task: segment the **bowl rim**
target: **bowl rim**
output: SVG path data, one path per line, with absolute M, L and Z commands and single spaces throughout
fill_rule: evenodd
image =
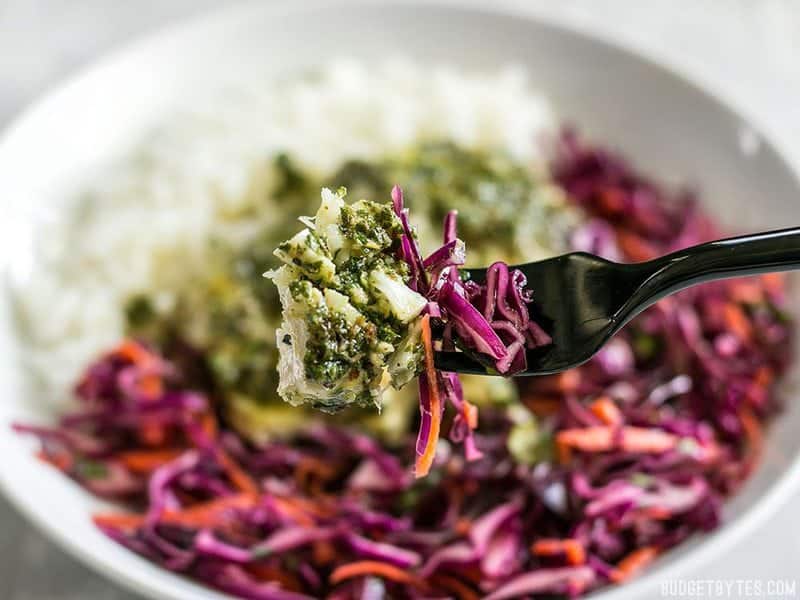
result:
M 476 0 L 308 0 L 301 3 L 290 0 L 274 0 L 266 4 L 257 0 L 243 0 L 165 23 L 116 46 L 50 86 L 33 101 L 14 114 L 0 133 L 0 163 L 6 147 L 28 120 L 35 119 L 40 110 L 68 89 L 80 86 L 83 81 L 150 46 L 195 29 L 221 26 L 221 21 L 234 20 L 251 11 L 279 15 L 305 12 L 311 14 L 322 8 L 338 5 L 353 9 L 378 5 L 388 7 L 447 8 L 476 15 L 514 17 L 574 36 L 622 53 L 688 87 L 744 123 L 758 135 L 762 143 L 774 151 L 775 158 L 800 190 L 800 156 L 796 156 L 775 129 L 721 87 L 697 74 L 691 66 L 669 57 L 635 37 L 610 31 L 567 13 L 555 13 L 542 6 L 529 6 L 514 0 L 497 0 L 489 5 Z M 677 580 L 686 570 L 691 556 L 691 571 L 695 572 L 752 532 L 780 507 L 800 485 L 800 453 L 794 457 L 783 473 L 742 515 L 702 538 L 681 557 L 624 585 L 604 589 L 591 596 L 604 600 L 622 600 L 651 595 L 660 581 Z M 154 598 L 184 600 L 187 596 L 175 590 L 166 590 L 159 584 L 130 575 L 113 558 L 87 549 L 44 515 L 28 507 L 22 494 L 0 476 L 0 491 L 19 514 L 63 550 L 99 574 L 135 593 L 142 593 Z M 193 586 L 200 586 L 212 599 L 229 597 L 192 580 L 186 580 Z M 162 571 L 160 566 L 147 562 L 154 569 Z

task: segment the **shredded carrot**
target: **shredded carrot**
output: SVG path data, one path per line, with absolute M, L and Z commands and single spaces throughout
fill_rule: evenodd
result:
M 248 474 L 223 450 L 219 450 L 217 454 L 217 458 L 231 481 L 240 491 L 248 494 L 257 495 L 259 492 L 259 487 L 252 477 Z
M 291 518 L 301 525 L 312 526 L 315 524 L 315 518 L 323 519 L 334 516 L 334 512 L 329 505 L 325 506 L 322 501 L 327 500 L 327 497 L 322 496 L 313 500 L 305 498 L 292 496 L 286 497 L 273 497 L 272 500 L 277 508 L 283 515 Z
M 327 481 L 335 475 L 336 471 L 331 465 L 317 458 L 310 456 L 301 457 L 297 464 L 294 476 L 298 483 L 305 483 L 310 479 L 315 477 L 323 481 Z
M 180 511 L 165 511 L 161 519 L 166 523 L 198 528 L 218 525 L 217 520 L 221 512 L 236 508 L 251 508 L 256 502 L 258 498 L 254 495 L 244 493 L 221 498 L 193 506 Z
M 328 565 L 333 562 L 337 555 L 335 547 L 329 541 L 323 540 L 314 543 L 312 547 L 312 558 L 315 565 L 320 566 Z
M 648 506 L 638 510 L 639 514 L 653 520 L 667 520 L 673 517 L 674 515 L 671 511 L 663 507 L 657 506 Z
M 767 366 L 760 366 L 757 370 L 748 388 L 746 395 L 748 401 L 751 406 L 761 406 L 765 400 L 768 394 L 774 379 L 774 374 L 771 368 Z
M 145 349 L 145 347 L 135 341 L 130 339 L 125 339 L 111 353 L 118 355 L 122 358 L 126 359 L 132 363 L 139 365 L 147 364 L 153 360 L 153 355 Z
M 652 245 L 639 235 L 630 232 L 620 228 L 617 231 L 617 241 L 620 248 L 627 257 L 634 261 L 645 261 L 656 257 L 659 253 Z
M 432 340 L 429 315 L 424 315 L 421 320 L 422 338 L 425 354 L 425 372 L 428 382 L 427 388 L 429 395 L 431 424 L 423 453 L 416 458 L 415 471 L 415 477 L 420 478 L 428 474 L 434 459 L 441 425 L 441 406 L 440 402 L 437 375 L 434 364 Z
M 472 525 L 472 521 L 465 517 L 463 517 L 458 519 L 454 525 L 453 529 L 457 534 L 466 536 L 470 532 Z
M 136 365 L 145 369 L 154 367 L 158 365 L 158 358 L 143 345 L 133 340 L 127 339 L 119 344 L 115 349 L 111 351 L 111 355 L 115 355 Z M 152 372 L 145 371 L 136 383 L 138 389 L 147 400 L 154 400 L 158 398 L 163 394 L 164 388 L 163 381 L 161 375 L 158 371 Z
M 679 440 L 677 436 L 658 429 L 627 426 L 622 429 L 622 438 L 620 444 L 622 449 L 629 452 L 654 453 L 660 453 L 675 448 Z
M 349 579 L 365 576 L 372 575 L 400 583 L 411 585 L 425 591 L 429 586 L 422 580 L 407 571 L 384 562 L 368 560 L 354 562 L 340 566 L 333 570 L 330 576 L 330 582 L 335 585 Z
M 772 383 L 774 379 L 774 374 L 771 368 L 766 366 L 762 366 L 756 372 L 754 380 L 754 384 L 759 386 L 765 388 L 769 387 Z
M 530 546 L 531 553 L 538 556 L 550 556 L 564 553 L 563 544 L 563 540 L 555 538 L 544 538 L 536 541 Z
M 320 518 L 328 518 L 334 516 L 335 511 L 331 509 L 330 505 L 326 506 L 322 502 L 326 500 L 330 500 L 330 497 L 322 497 L 313 500 L 297 496 L 275 498 L 275 500 L 283 503 L 283 506 L 290 505 L 298 510 L 302 511 L 307 514 Z
M 625 211 L 627 193 L 615 187 L 610 186 L 603 189 L 599 190 L 596 197 L 596 208 L 608 216 L 613 216 Z
M 763 284 L 769 292 L 777 294 L 781 293 L 785 289 L 786 275 L 782 273 L 769 273 L 760 276 L 760 278 Z
M 138 388 L 145 398 L 152 400 L 159 398 L 163 394 L 164 388 L 162 378 L 158 375 L 154 373 L 150 373 L 143 375 L 137 383 Z
M 590 410 L 602 421 L 608 425 L 617 425 L 623 422 L 623 418 L 622 413 L 613 401 L 607 396 L 601 396 L 594 401 L 590 406 Z
M 742 406 L 739 411 L 739 418 L 745 434 L 751 456 L 758 459 L 763 449 L 764 437 L 762 424 L 748 407 Z
M 41 451 L 37 453 L 37 458 L 55 467 L 63 472 L 67 472 L 71 470 L 74 464 L 72 456 L 65 452 L 56 454 Z
M 742 341 L 749 341 L 753 335 L 753 331 L 751 323 L 744 311 L 739 305 L 731 302 L 724 305 L 723 313 L 723 317 L 728 328 Z
M 533 390 L 540 393 L 551 394 L 560 394 L 577 391 L 582 380 L 581 370 L 573 369 L 553 375 L 545 376 L 538 378 L 533 383 Z
M 279 583 L 283 589 L 297 592 L 301 591 L 303 587 L 300 581 L 295 575 L 280 568 L 274 565 L 259 563 L 255 563 L 244 566 L 245 570 L 259 580 Z
M 590 427 L 566 429 L 557 433 L 556 438 L 557 446 L 576 449 L 587 452 L 598 452 L 611 450 L 618 447 L 625 451 L 643 453 L 659 453 L 673 448 L 677 445 L 679 437 L 661 430 L 631 426 L 625 426 L 620 430 L 610 426 L 594 426 Z
M 167 433 L 165 428 L 161 423 L 144 421 L 138 431 L 138 436 L 143 445 L 150 447 L 156 447 L 164 445 L 166 441 Z
M 274 498 L 274 501 L 278 510 L 286 516 L 292 519 L 299 525 L 310 527 L 314 526 L 314 520 L 308 513 L 287 498 Z
M 149 450 L 133 450 L 119 453 L 115 458 L 131 471 L 138 473 L 148 473 L 178 457 L 185 450 L 178 448 L 165 448 L 167 449 Z
M 621 583 L 630 579 L 650 563 L 654 561 L 657 556 L 659 551 L 657 547 L 653 546 L 645 546 L 630 553 L 619 562 L 610 577 L 613 582 L 617 583 Z
M 473 430 L 477 428 L 478 424 L 478 410 L 476 406 L 470 403 L 466 399 L 463 402 L 463 415 L 466 422 L 469 428 Z
M 214 414 L 210 412 L 207 412 L 200 417 L 200 423 L 203 430 L 212 440 L 216 438 L 218 433 L 218 425 L 217 420 Z
M 559 464 L 564 465 L 568 464 L 571 460 L 572 456 L 572 450 L 568 444 L 556 438 L 555 446 L 556 452 L 556 457 Z
M 144 522 L 144 515 L 140 514 L 118 513 L 120 514 L 97 514 L 92 517 L 93 522 L 99 527 L 110 527 L 119 529 L 130 530 L 135 529 L 142 526 Z
M 459 600 L 479 600 L 480 596 L 465 584 L 454 577 L 443 574 L 436 574 L 430 580 L 436 588 L 441 588 L 441 590 L 453 594 Z
M 576 540 L 565 540 L 565 554 L 568 562 L 573 565 L 578 565 L 583 564 L 586 560 L 586 553 L 582 544 Z
M 586 554 L 584 546 L 579 540 L 570 538 L 563 539 L 553 538 L 544 538 L 533 543 L 531 547 L 531 551 L 534 555 L 543 556 L 565 555 L 568 563 L 574 565 L 578 565 L 583 564 L 586 560 Z
M 568 447 L 573 447 L 586 452 L 596 452 L 610 450 L 614 447 L 614 438 L 615 432 L 613 428 L 606 426 L 598 426 L 594 427 L 576 428 L 562 430 L 557 433 L 556 440 L 558 444 Z
M 196 505 L 186 509 L 177 511 L 173 510 L 165 510 L 161 518 L 164 523 L 192 528 L 212 527 L 216 525 L 220 513 L 233 508 L 249 508 L 253 506 L 257 499 L 250 494 L 240 494 L 229 496 Z M 113 513 L 109 514 L 97 514 L 92 517 L 94 523 L 101 527 L 105 526 L 123 529 L 135 529 L 142 526 L 145 520 L 145 514 L 123 513 Z
M 756 279 L 749 279 L 733 280 L 730 284 L 730 291 L 732 299 L 738 302 L 749 304 L 756 304 L 762 302 L 764 297 L 764 290 L 763 283 Z

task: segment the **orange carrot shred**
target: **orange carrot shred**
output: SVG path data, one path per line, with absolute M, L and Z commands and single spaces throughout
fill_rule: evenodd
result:
M 627 426 L 622 428 L 622 439 L 620 443 L 623 450 L 630 452 L 653 453 L 660 453 L 675 448 L 679 440 L 677 436 L 658 429 Z
M 532 385 L 535 392 L 546 394 L 561 394 L 576 391 L 579 387 L 582 380 L 581 370 L 573 369 L 553 375 L 544 376 L 537 379 Z
M 645 516 L 649 519 L 656 520 L 667 520 L 673 517 L 674 513 L 664 507 L 656 506 L 650 506 L 639 509 L 639 514 Z
M 162 378 L 158 375 L 153 373 L 149 373 L 144 375 L 138 382 L 138 388 L 145 398 L 152 400 L 159 398 L 162 395 L 164 390 Z
M 565 543 L 566 557 L 568 562 L 573 565 L 579 565 L 585 563 L 586 559 L 586 553 L 582 544 L 576 540 L 567 540 Z
M 126 339 L 121 342 L 112 352 L 126 359 L 135 364 L 140 365 L 145 364 L 151 361 L 153 357 L 143 346 L 134 340 Z
M 739 411 L 739 418 L 741 423 L 747 440 L 749 451 L 754 458 L 758 458 L 761 454 L 763 447 L 764 434 L 762 425 L 749 408 L 742 406 Z
M 210 412 L 206 412 L 200 419 L 201 426 L 203 430 L 212 440 L 216 438 L 218 433 L 218 425 L 217 420 L 214 414 Z
M 314 564 L 318 566 L 321 566 L 329 564 L 334 561 L 337 555 L 335 547 L 328 541 L 324 540 L 315 542 L 312 547 L 312 556 Z
M 573 565 L 579 565 L 584 563 L 586 559 L 586 553 L 583 545 L 580 541 L 570 538 L 563 539 L 553 538 L 544 538 L 533 543 L 531 547 L 531 552 L 538 556 L 542 556 L 565 555 L 567 562 Z
M 164 523 L 192 528 L 210 527 L 216 525 L 220 513 L 230 509 L 251 507 L 257 502 L 257 496 L 253 494 L 243 493 L 224 497 L 195 505 L 181 510 L 167 510 L 162 514 L 161 519 Z M 105 526 L 126 529 L 135 529 L 142 526 L 145 520 L 145 514 L 123 513 L 113 513 L 109 514 L 97 514 L 92 517 L 95 524 L 101 527 Z
M 769 387 L 773 381 L 774 377 L 774 374 L 771 368 L 766 366 L 761 366 L 756 372 L 754 380 L 754 384 L 755 384 L 763 388 Z
M 251 494 L 237 494 L 198 504 L 180 511 L 166 510 L 162 516 L 162 520 L 166 523 L 198 528 L 211 526 L 215 525 L 220 513 L 233 508 L 250 508 L 257 502 L 257 497 Z
M 617 425 L 623 422 L 623 418 L 622 413 L 613 401 L 608 396 L 601 396 L 594 401 L 590 406 L 591 412 L 607 425 Z
M 772 293 L 779 294 L 785 289 L 786 279 L 786 275 L 783 273 L 770 273 L 760 276 L 761 281 L 767 290 Z
M 249 573 L 259 580 L 279 583 L 283 589 L 297 592 L 301 591 L 303 587 L 299 579 L 293 574 L 273 565 L 254 563 L 244 567 Z
M 638 235 L 622 229 L 617 229 L 617 240 L 620 248 L 627 257 L 634 261 L 646 261 L 658 256 L 659 252 L 648 242 L 645 239 Z
M 602 211 L 605 215 L 610 216 L 623 212 L 626 206 L 626 192 L 616 187 L 610 186 L 598 191 L 596 201 L 598 209 Z
M 568 447 L 573 447 L 580 450 L 588 452 L 595 452 L 611 450 L 614 444 L 614 431 L 611 427 L 603 426 L 592 427 L 565 429 L 558 432 L 556 436 L 556 440 L 558 444 Z
M 55 467 L 63 472 L 69 471 L 74 466 L 74 459 L 68 453 L 50 454 L 41 451 L 36 454 L 38 459 Z
M 657 547 L 653 546 L 646 546 L 633 551 L 622 559 L 617 565 L 611 575 L 611 580 L 616 583 L 621 583 L 632 578 L 645 567 L 654 561 L 657 556 L 659 551 Z
M 131 471 L 138 473 L 148 473 L 168 462 L 178 457 L 184 450 L 179 448 L 165 448 L 167 449 L 147 450 L 133 450 L 119 453 L 115 458 Z
M 463 518 L 458 519 L 454 525 L 453 529 L 456 533 L 464 536 L 468 535 L 471 529 L 472 525 L 471 520 L 465 517 L 461 517 Z
M 417 456 L 415 467 L 415 477 L 420 478 L 428 474 L 434 459 L 441 425 L 441 407 L 439 395 L 437 375 L 434 365 L 433 349 L 429 315 L 424 315 L 421 320 L 422 338 L 425 354 L 425 372 L 428 382 L 427 388 L 430 396 L 430 414 L 431 422 L 425 448 L 422 454 Z
M 756 279 L 743 279 L 730 282 L 730 290 L 731 296 L 735 301 L 747 304 L 756 304 L 763 301 L 764 293 L 764 287 L 762 282 Z
M 559 554 L 563 552 L 562 544 L 562 540 L 551 538 L 545 538 L 535 541 L 531 546 L 531 551 L 534 555 L 541 556 L 550 556 L 555 554 Z
M 572 450 L 569 444 L 562 440 L 560 440 L 556 437 L 555 445 L 556 453 L 556 457 L 559 464 L 564 465 L 568 464 L 571 460 L 572 456 Z
M 144 521 L 144 515 L 138 514 L 118 513 L 120 514 L 100 514 L 92 516 L 92 521 L 99 527 L 110 527 L 128 530 L 129 529 L 135 529 L 143 525 Z
M 371 575 L 397 582 L 411 585 L 425 591 L 428 587 L 424 581 L 404 570 L 384 562 L 369 560 L 363 560 L 350 563 L 340 566 L 333 570 L 330 576 L 330 580 L 333 585 L 337 584 L 348 579 Z
M 165 428 L 162 424 L 158 423 L 144 421 L 141 426 L 138 432 L 138 436 L 143 445 L 150 447 L 156 447 L 161 446 L 165 443 L 167 435 Z
M 478 410 L 476 406 L 470 403 L 466 400 L 463 400 L 463 406 L 464 418 L 467 424 L 470 429 L 476 429 L 478 425 Z
M 291 518 L 299 525 L 311 527 L 314 525 L 314 520 L 306 511 L 299 507 L 288 499 L 284 498 L 274 498 L 274 501 L 279 511 L 283 513 L 286 516 Z
M 629 452 L 648 453 L 659 453 L 674 448 L 680 439 L 676 436 L 658 429 L 630 426 L 622 427 L 621 432 L 614 427 L 608 426 L 595 426 L 589 427 L 566 429 L 559 432 L 556 436 L 556 443 L 560 450 L 565 447 L 577 449 L 586 452 L 599 452 L 611 450 L 617 447 Z
M 733 302 L 728 302 L 723 309 L 723 317 L 728 328 L 742 341 L 747 341 L 752 338 L 753 332 L 751 323 L 742 308 Z
M 317 458 L 310 456 L 305 456 L 298 461 L 295 474 L 296 479 L 300 481 L 305 481 L 308 476 L 315 476 L 323 480 L 328 480 L 336 474 L 336 470 L 329 464 Z
M 259 491 L 259 485 L 223 450 L 219 450 L 217 458 L 233 484 L 241 491 L 248 494 L 257 495 Z

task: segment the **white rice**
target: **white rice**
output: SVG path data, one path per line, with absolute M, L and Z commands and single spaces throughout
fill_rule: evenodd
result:
M 313 76 L 284 82 L 265 82 L 228 90 L 206 103 L 172 116 L 122 163 L 109 169 L 53 221 L 41 226 L 32 275 L 14 289 L 28 343 L 28 361 L 54 397 L 67 397 L 63 393 L 92 358 L 123 335 L 122 305 L 132 293 L 157 290 L 163 303 L 171 302 L 170 289 L 202 269 L 208 235 L 247 226 L 246 221 L 237 219 L 252 201 L 263 201 L 270 183 L 267 163 L 275 152 L 284 151 L 313 172 L 327 172 L 349 158 L 368 158 L 396 150 L 423 139 L 446 137 L 468 147 L 485 146 L 503 148 L 522 161 L 538 160 L 537 140 L 555 124 L 547 101 L 532 89 L 522 70 L 511 68 L 488 75 L 466 74 L 448 67 L 427 67 L 396 60 L 371 69 L 353 61 L 338 61 Z

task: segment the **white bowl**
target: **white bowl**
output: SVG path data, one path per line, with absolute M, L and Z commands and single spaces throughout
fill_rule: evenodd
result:
M 768 140 L 722 101 L 655 62 L 574 29 L 515 14 L 512 8 L 470 9 L 457 2 L 416 5 L 404 2 L 390 4 L 327 2 L 247 4 L 210 15 L 139 42 L 92 67 L 52 92 L 17 119 L 0 141 L 0 197 L 8 215 L 0 226 L 0 257 L 14 261 L 25 260 L 25 251 L 13 242 L 30 223 L 32 211 L 60 198 L 93 168 L 123 153 L 179 100 L 208 93 L 245 73 L 262 78 L 323 63 L 334 53 L 370 59 L 397 53 L 484 69 L 516 61 L 529 69 L 535 84 L 551 97 L 559 113 L 591 136 L 621 148 L 650 174 L 697 183 L 708 207 L 727 225 L 752 230 L 793 223 L 800 186 L 792 171 Z M 151 564 L 108 540 L 93 527 L 89 516 L 100 504 L 64 477 L 32 458 L 33 443 L 10 432 L 11 421 L 36 421 L 52 417 L 35 397 L 20 365 L 12 315 L 6 294 L 0 301 L 0 480 L 6 495 L 21 512 L 60 545 L 101 572 L 140 593 L 164 600 L 212 599 L 225 597 Z M 726 524 L 711 536 L 699 537 L 673 551 L 643 577 L 628 585 L 599 593 L 606 600 L 654 596 L 659 581 L 677 578 L 718 554 L 753 529 L 791 493 L 800 478 L 800 410 L 790 401 L 784 414 L 770 430 L 765 461 L 743 490 L 726 506 Z

